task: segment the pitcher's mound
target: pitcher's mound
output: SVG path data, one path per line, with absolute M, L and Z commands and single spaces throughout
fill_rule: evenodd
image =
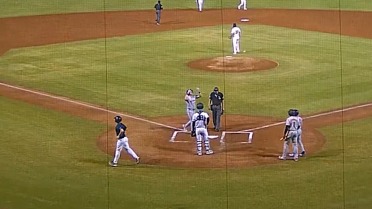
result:
M 246 57 L 241 57 L 228 56 L 224 57 L 220 57 L 205 59 L 201 59 L 192 61 L 188 63 L 188 67 L 199 69 L 211 71 L 240 72 L 266 70 L 274 68 L 278 66 L 278 63 L 273 61 L 262 58 Z

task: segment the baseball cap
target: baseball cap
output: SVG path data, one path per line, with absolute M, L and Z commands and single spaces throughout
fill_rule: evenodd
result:
M 218 87 L 214 87 L 214 91 L 219 91 Z

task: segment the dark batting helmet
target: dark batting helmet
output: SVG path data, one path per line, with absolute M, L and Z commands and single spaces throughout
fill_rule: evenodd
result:
M 298 116 L 299 114 L 299 110 L 295 109 L 293 110 L 294 112 L 294 116 Z
M 294 109 L 289 109 L 288 111 L 288 115 L 291 116 L 295 116 L 295 112 Z
M 122 121 L 122 117 L 120 116 L 115 116 L 114 118 L 116 123 L 120 123 Z
M 196 107 L 198 110 L 202 110 L 204 107 L 203 103 L 198 103 L 196 106 Z

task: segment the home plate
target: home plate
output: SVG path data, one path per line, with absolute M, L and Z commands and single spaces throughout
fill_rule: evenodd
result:
M 251 21 L 247 18 L 241 18 L 241 20 L 239 21 L 243 22 L 247 22 Z

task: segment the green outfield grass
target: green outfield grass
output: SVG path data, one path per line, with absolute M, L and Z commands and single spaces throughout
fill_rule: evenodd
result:
M 78 1 L 70 0 L 29 0 L 25 1 L 1 0 L 0 17 L 19 16 L 24 16 L 46 14 L 71 13 L 81 12 L 102 11 L 140 10 L 151 10 L 157 1 L 141 0 L 82 0 Z M 372 11 L 372 2 L 365 0 L 306 0 L 308 1 L 300 0 L 247 0 L 248 8 L 279 8 L 302 9 L 331 9 L 354 10 L 359 10 Z M 162 0 L 165 9 L 195 9 L 196 7 L 195 0 Z M 205 8 L 235 8 L 239 4 L 239 0 L 205 0 Z
M 281 63 L 276 69 L 251 73 L 214 73 L 191 69 L 186 66 L 187 61 L 207 57 L 223 56 L 231 54 L 230 40 L 226 38 L 229 28 L 218 26 L 183 30 L 117 38 L 86 41 L 12 50 L 0 58 L 0 76 L 4 81 L 100 105 L 144 117 L 184 114 L 183 94 L 186 89 L 200 87 L 205 96 L 200 100 L 205 103 L 214 86 L 219 86 L 226 97 L 226 109 L 229 114 L 241 114 L 285 117 L 285 110 L 291 107 L 298 107 L 304 115 L 371 101 L 372 97 L 372 76 L 370 72 L 372 61 L 367 55 L 372 46 L 372 41 L 368 39 L 341 37 L 337 35 L 275 27 L 257 26 L 243 26 L 242 49 L 247 51 L 243 56 L 265 57 Z M 201 34 L 210 34 L 208 39 L 197 38 Z
M 369 137 L 372 133 L 370 129 L 371 118 L 324 128 L 321 130 L 327 139 L 326 145 L 320 153 L 297 162 L 289 161 L 274 165 L 259 166 L 247 169 L 189 169 L 158 167 L 142 165 L 132 166 L 131 162 L 123 159 L 124 166 L 116 168 L 107 167 L 108 156 L 99 151 L 95 145 L 96 136 L 106 130 L 106 125 L 87 121 L 71 116 L 0 97 L 1 132 L 0 145 L 0 208 L 57 209 L 63 208 L 80 209 L 88 208 L 95 209 L 109 208 L 116 209 L 122 208 L 155 209 L 174 208 L 197 209 L 214 208 L 218 209 L 231 208 L 281 209 L 294 208 L 312 209 L 349 208 L 368 209 L 372 201 L 370 194 L 372 189 L 370 155 L 372 148 Z

